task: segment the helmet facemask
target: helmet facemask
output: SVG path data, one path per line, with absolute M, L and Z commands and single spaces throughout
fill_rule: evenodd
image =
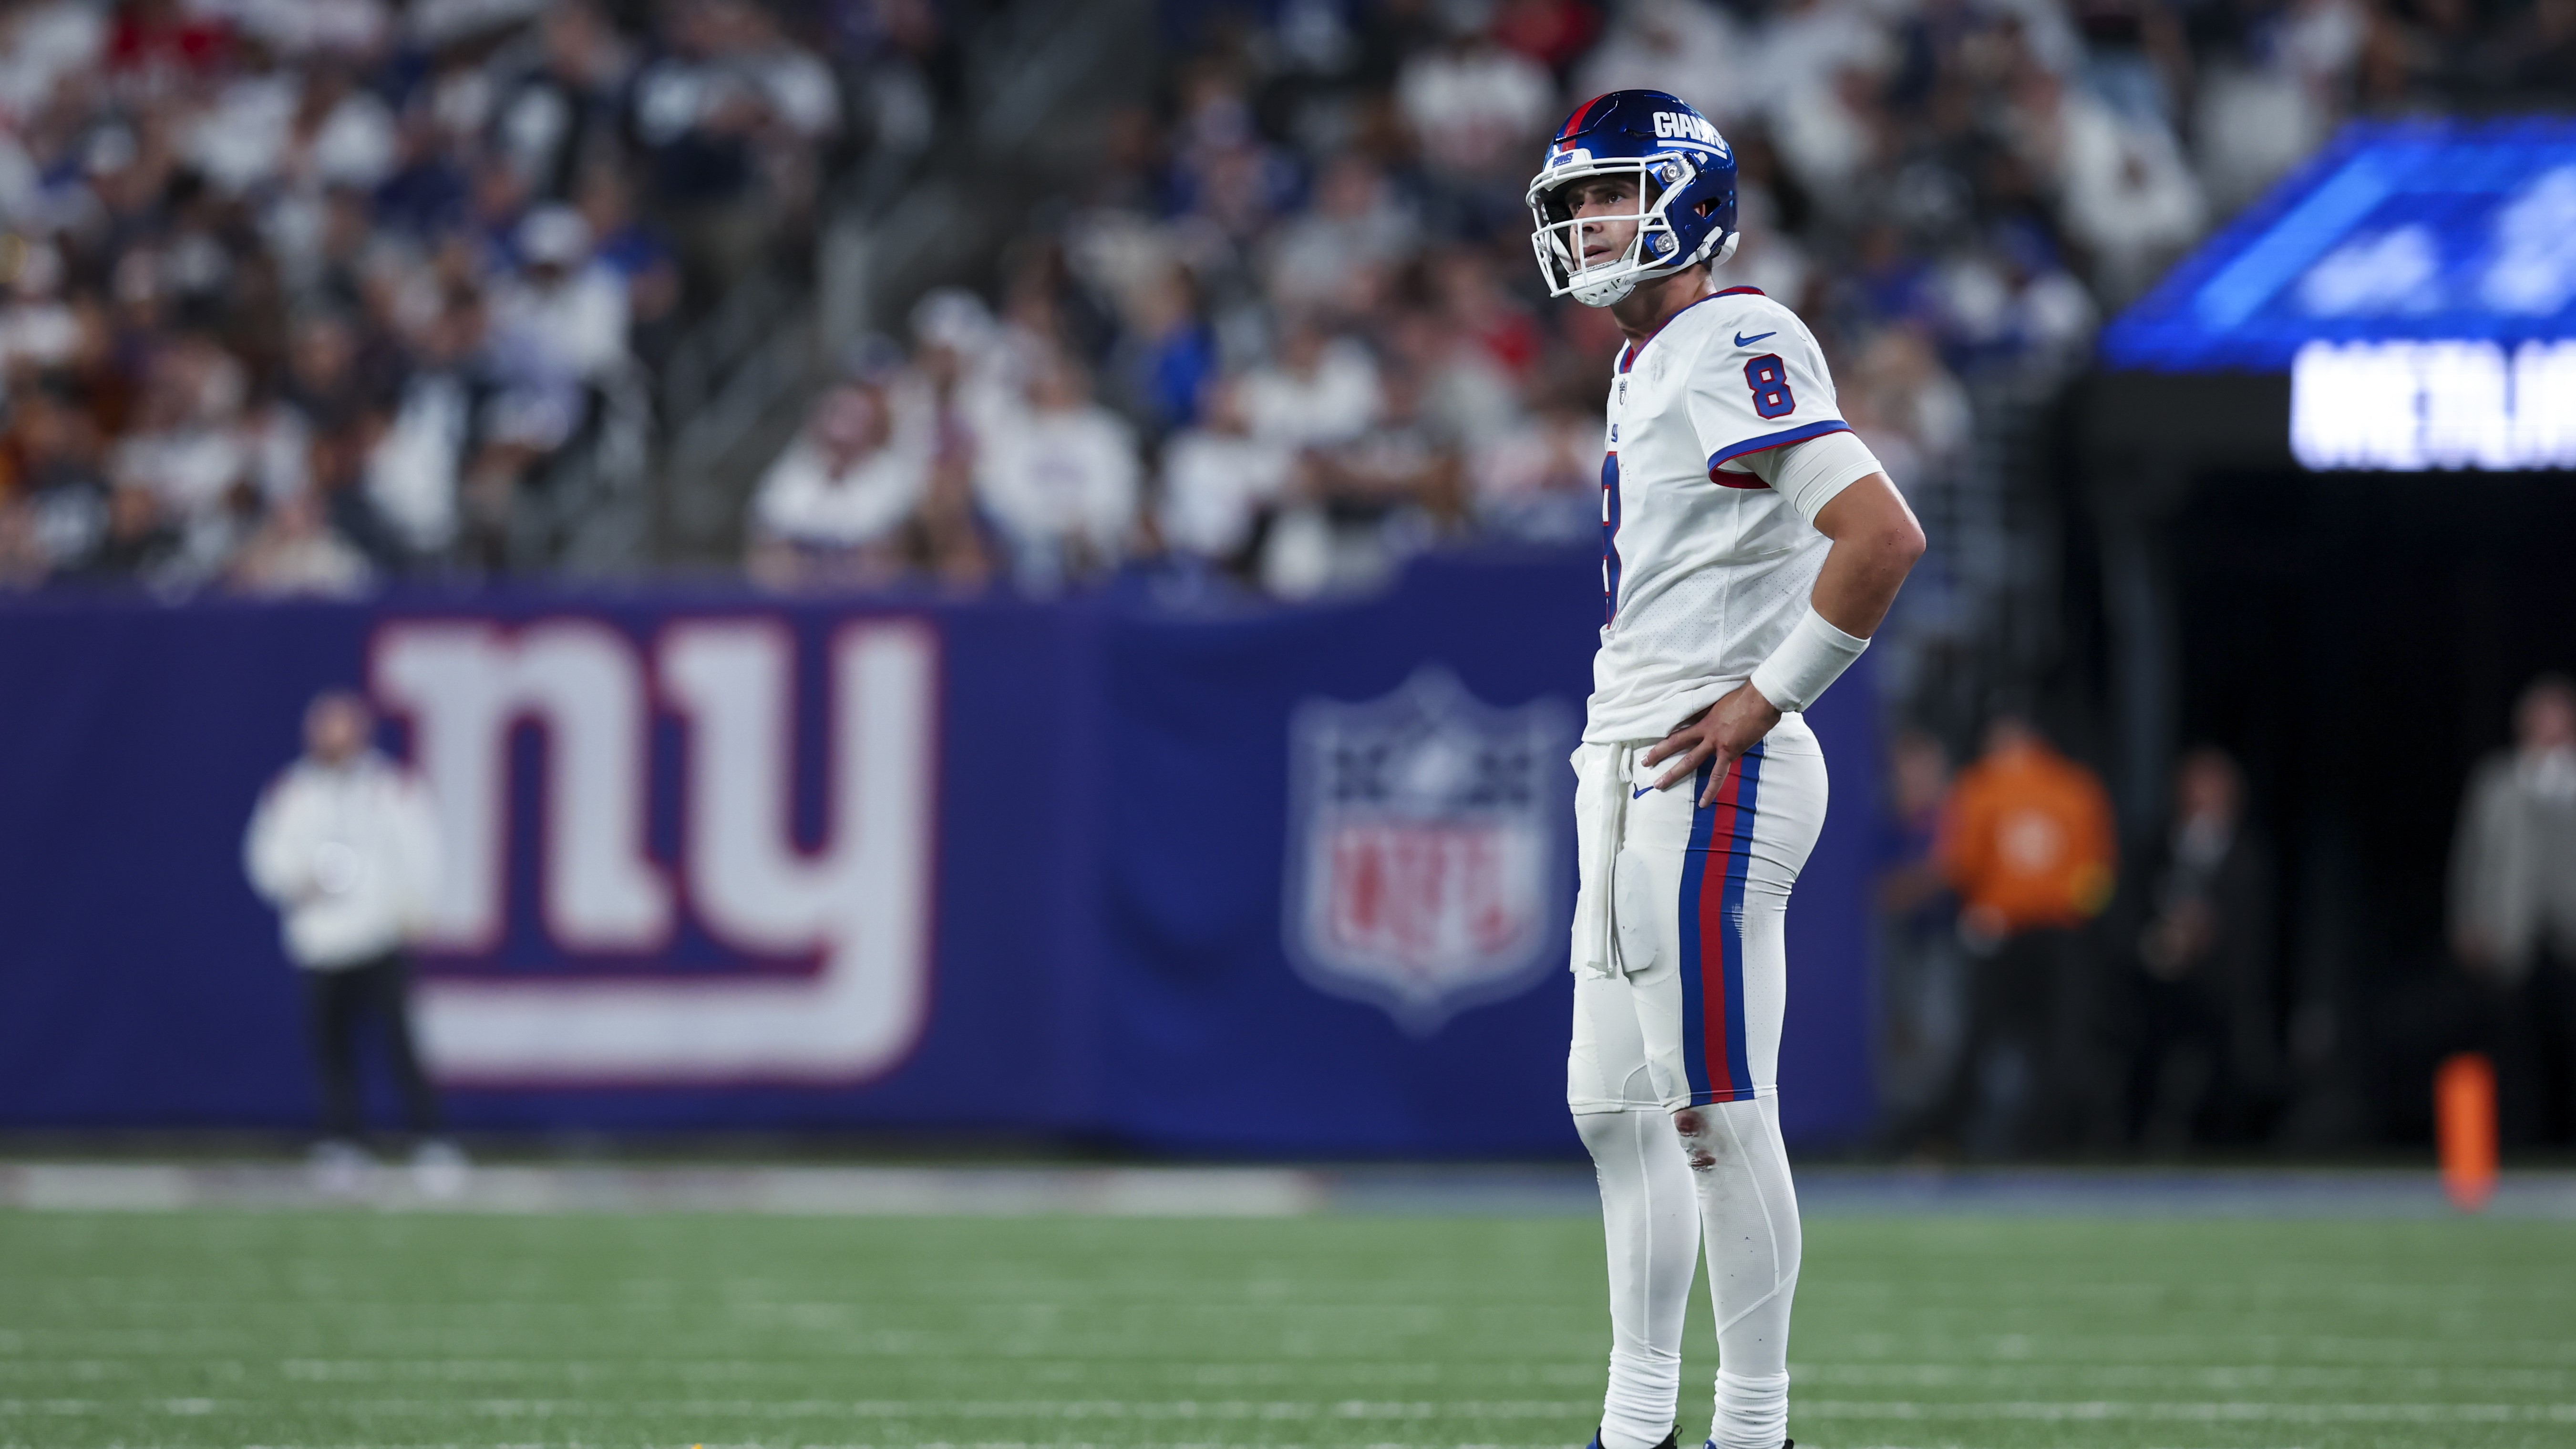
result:
M 1687 158 L 1670 155 L 1636 158 L 1579 159 L 1546 176 L 1528 195 L 1535 225 L 1531 240 L 1552 297 L 1570 295 L 1587 306 L 1608 306 L 1631 294 L 1640 281 L 1677 272 L 1705 258 L 1679 256 L 1680 241 L 1666 207 L 1697 173 Z M 1636 211 L 1574 217 L 1564 197 L 1581 182 L 1616 177 L 1633 178 L 1637 189 Z M 1633 222 L 1637 229 L 1622 253 L 1587 267 L 1582 262 L 1582 230 L 1585 226 Z
M 1531 187 L 1528 198 L 1535 225 L 1531 240 L 1552 297 L 1569 296 L 1588 306 L 1604 307 L 1628 297 L 1641 281 L 1673 274 L 1703 261 L 1722 262 L 1733 251 L 1738 236 L 1730 229 L 1713 229 L 1693 255 L 1681 256 L 1681 239 L 1667 210 L 1673 198 L 1683 192 L 1699 172 L 1688 157 L 1669 153 L 1637 158 L 1553 158 L 1550 171 Z M 1635 180 L 1638 199 L 1635 211 L 1574 217 L 1564 197 L 1581 182 L 1625 176 Z M 1587 267 L 1582 263 L 1582 227 L 1626 221 L 1637 227 L 1625 251 Z

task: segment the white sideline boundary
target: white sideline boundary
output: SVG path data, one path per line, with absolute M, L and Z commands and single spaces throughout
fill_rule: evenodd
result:
M 1590 1173 L 1579 1168 L 1436 1166 L 1401 1167 L 624 1165 L 507 1163 L 476 1167 L 454 1197 L 428 1197 L 399 1160 L 377 1164 L 353 1186 L 330 1192 L 301 1164 L 277 1162 L 0 1162 L 0 1211 L 125 1211 L 362 1209 L 503 1214 L 704 1212 L 796 1216 L 1283 1218 L 1316 1214 L 1589 1217 L 1600 1211 Z M 1802 1211 L 1811 1219 L 1882 1216 L 2342 1219 L 2459 1219 L 2430 1170 L 1911 1169 L 1807 1167 L 1796 1172 Z M 2507 1172 L 2483 1218 L 2576 1222 L 2576 1171 Z
M 1321 1211 L 1327 1199 L 1320 1175 L 1299 1170 L 1204 1168 L 625 1167 L 500 1165 L 474 1168 L 454 1197 L 427 1197 L 400 1162 L 383 1163 L 364 1173 L 352 1191 L 328 1192 L 302 1166 L 282 1164 L 90 1164 L 35 1162 L 0 1166 L 0 1208 L 79 1211 L 278 1210 L 357 1208 L 497 1214 L 695 1212 L 793 1216 L 903 1216 L 1290 1217 Z

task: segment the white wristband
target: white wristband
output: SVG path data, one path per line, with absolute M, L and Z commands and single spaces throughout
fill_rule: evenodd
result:
M 1811 605 L 1787 637 L 1752 673 L 1749 683 L 1769 702 L 1783 713 L 1803 711 L 1866 650 L 1869 639 L 1846 634 L 1822 618 Z

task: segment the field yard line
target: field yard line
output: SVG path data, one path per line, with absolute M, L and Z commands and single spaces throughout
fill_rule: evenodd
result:
M 2063 1363 L 1791 1363 L 1792 1380 L 1804 1391 L 1818 1388 L 2084 1386 L 2140 1389 L 2193 1388 L 2216 1390 L 2401 1388 L 2422 1391 L 2545 1393 L 2576 1388 L 2576 1369 L 2462 1365 L 2405 1369 L 2360 1365 L 2122 1365 Z M 524 1359 L 504 1357 L 408 1356 L 382 1359 L 284 1359 L 275 1365 L 285 1382 L 357 1384 L 609 1379 L 641 1367 L 631 1360 L 563 1360 L 535 1373 Z M 805 1371 L 803 1364 L 751 1359 L 671 1359 L 660 1366 L 674 1375 L 710 1382 L 795 1378 Z M 137 1376 L 142 1370 L 104 1358 L 25 1362 L 0 1357 L 0 1381 L 66 1375 L 100 1381 Z
M 407 1173 L 390 1169 L 372 1172 L 355 1195 L 325 1195 L 301 1166 L 271 1163 L 195 1165 L 29 1162 L 0 1165 L 0 1206 L 51 1211 L 172 1211 L 193 1208 L 278 1209 L 349 1208 L 512 1214 L 583 1212 L 739 1212 L 788 1216 L 906 1216 L 1291 1217 L 1324 1210 L 1330 1190 L 1319 1173 L 1285 1168 L 761 1167 L 479 1167 L 462 1195 L 450 1201 L 422 1197 Z
M 2275 1329 L 2239 1333 L 2215 1329 L 2201 1332 L 2168 1334 L 2055 1332 L 2048 1336 L 2055 1363 L 2103 1362 L 2159 1355 L 2171 1346 L 2192 1350 L 2171 1356 L 2174 1362 L 2205 1361 L 2216 1346 L 2242 1344 L 2265 1351 L 2240 1357 L 2258 1357 L 2290 1350 L 2306 1357 L 2361 1365 L 2415 1364 L 2452 1349 L 2446 1341 L 2393 1334 L 2379 1338 L 2285 1334 Z M 2471 1350 L 2483 1365 L 2507 1351 L 2540 1364 L 2576 1364 L 2576 1339 L 2499 1337 L 2478 1339 Z M 2069 1351 L 2080 1347 L 2095 1355 L 2087 1360 L 2072 1359 Z M 1858 1340 L 1888 1339 L 1888 1334 L 1863 1335 Z M 2018 1358 L 2022 1355 L 2004 1348 L 2005 1356 Z
M 2007 1419 L 2049 1422 L 2136 1419 L 2230 1422 L 2487 1424 L 2496 1423 L 2576 1423 L 2576 1403 L 2536 1404 L 2304 1404 L 2251 1401 L 2175 1402 L 2137 1401 L 2043 1401 L 1949 1402 L 1792 1399 L 1792 1415 L 1838 1419 L 1975 1420 Z
M 1320 1449 L 1291 1441 L 1234 1441 L 1196 1437 L 1177 1441 L 1123 1440 L 1111 1446 L 1088 1440 L 918 1440 L 907 1437 L 895 1443 L 801 1443 L 793 1449 Z M 1366 1449 L 1565 1449 L 1560 1439 L 1521 1442 L 1381 1441 L 1368 1445 Z M 337 1439 L 322 1443 L 254 1442 L 242 1449 L 353 1449 L 349 1441 Z M 454 1439 L 414 1443 L 368 1441 L 363 1449 L 459 1449 Z M 1851 1445 L 1846 1449 L 1960 1449 L 1955 1444 L 1910 1446 L 1895 1444 Z M 765 1444 L 701 1443 L 697 1449 L 775 1449 Z M 22 1441 L 0 1439 L 0 1449 L 52 1449 Z M 2232 1449 L 2310 1449 L 2304 1445 L 2240 1445 Z M 530 1444 L 523 1449 L 543 1449 Z
M 2394 1379 L 2413 1389 L 2475 1388 L 2517 1391 L 2546 1391 L 2576 1388 L 2576 1369 L 2518 1369 L 2471 1365 L 2401 1369 L 2380 1365 L 2112 1365 L 2056 1363 L 1979 1364 L 1806 1364 L 1792 1361 L 1792 1381 L 1802 1385 L 1945 1387 L 2075 1382 L 2116 1387 L 2288 1388 L 2347 1388 L 2389 1384 Z
M 934 1419 L 946 1417 L 1150 1420 L 1429 1419 L 1453 1415 L 1489 1418 L 1578 1418 L 1586 1411 L 1571 1401 L 1169 1400 L 1020 1400 L 640 1399 L 620 1395 L 614 1401 L 621 1411 L 688 1417 Z M 339 1412 L 372 1415 L 471 1412 L 489 1417 L 536 1418 L 597 1411 L 600 1398 L 489 1396 L 453 1399 L 337 1398 L 328 1401 Z M 108 1401 L 65 1399 L 25 1400 L 0 1399 L 0 1413 L 75 1415 L 110 1411 Z M 169 1413 L 210 1413 L 231 1402 L 245 1408 L 259 1400 L 175 1400 Z
M 943 1418 L 998 1418 L 1220 1421 L 1578 1418 L 1583 1410 L 1564 1401 L 1044 1400 L 621 1399 L 621 1410 L 674 1418 L 937 1420 Z M 1825 1399 L 1794 1398 L 1792 1413 L 1812 1420 L 2006 1420 L 2052 1422 L 2143 1420 L 2204 1422 L 2478 1424 L 2537 1423 L 2576 1424 L 2576 1404 L 2425 1403 L 2329 1404 L 2229 1400 L 2190 1402 L 2095 1400 L 1938 1401 Z M 486 1397 L 459 1400 L 355 1399 L 330 1401 L 343 1414 L 380 1415 L 468 1412 L 494 1418 L 541 1418 L 597 1412 L 597 1398 Z M 0 1400 L 0 1414 L 74 1416 L 111 1410 L 105 1401 L 73 1399 Z M 165 1413 L 196 1416 L 218 1412 L 234 1401 L 190 1397 L 160 1402 Z
M 0 1208 L 79 1211 L 173 1211 L 193 1208 L 390 1210 L 509 1214 L 660 1212 L 735 1212 L 789 1216 L 928 1216 L 1283 1217 L 1313 1214 L 1589 1217 L 1599 1210 L 1590 1175 L 1572 1166 L 1416 1168 L 957 1166 L 503 1164 L 478 1166 L 456 1200 L 425 1199 L 397 1164 L 370 1172 L 355 1195 L 325 1194 L 302 1166 L 271 1160 L 179 1163 L 0 1162 Z M 1803 1210 L 1814 1218 L 1958 1216 L 2305 1220 L 2454 1218 L 2431 1171 L 1976 1169 L 1936 1172 L 1819 1166 L 1798 1169 Z M 2506 1172 L 2486 1217 L 2576 1222 L 2576 1171 Z

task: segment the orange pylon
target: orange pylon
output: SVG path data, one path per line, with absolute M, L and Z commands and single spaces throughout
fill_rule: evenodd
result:
M 2498 1141 L 2495 1072 L 2489 1059 L 2480 1052 L 2452 1054 L 2439 1065 L 2434 1082 L 2437 1145 L 2445 1192 L 2461 1211 L 2474 1212 L 2483 1208 L 2496 1189 L 2498 1177 Z

